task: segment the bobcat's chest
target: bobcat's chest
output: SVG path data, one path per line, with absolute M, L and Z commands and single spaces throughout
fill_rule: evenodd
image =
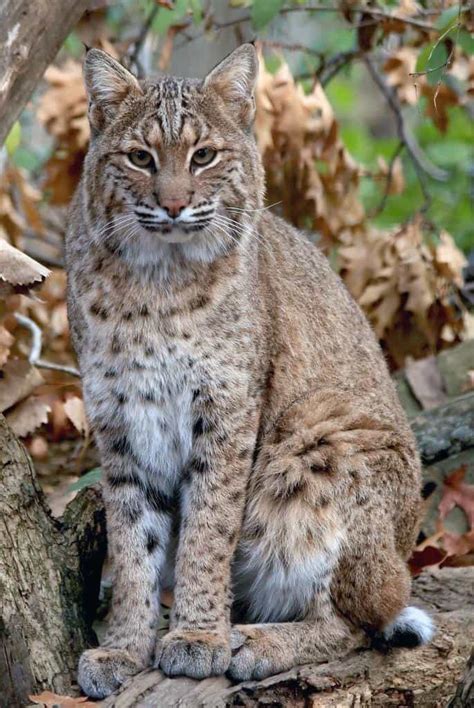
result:
M 133 464 L 146 481 L 153 481 L 165 492 L 171 492 L 177 477 L 189 458 L 192 442 L 192 418 L 191 405 L 196 376 L 196 358 L 184 344 L 150 332 L 150 327 L 139 322 L 127 332 L 119 327 L 109 327 L 107 331 L 96 331 L 89 352 L 82 363 L 86 406 L 93 424 L 99 429 L 105 425 L 111 427 L 119 435 L 125 436 Z

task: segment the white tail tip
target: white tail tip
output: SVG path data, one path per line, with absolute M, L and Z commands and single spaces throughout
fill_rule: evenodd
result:
M 432 619 L 425 611 L 413 606 L 407 606 L 383 631 L 383 636 L 386 642 L 393 646 L 404 647 L 416 647 L 428 643 L 434 635 L 435 629 Z

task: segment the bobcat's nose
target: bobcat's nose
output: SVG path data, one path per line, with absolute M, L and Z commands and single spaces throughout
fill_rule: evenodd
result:
M 187 200 L 184 198 L 169 198 L 161 201 L 161 206 L 167 213 L 171 218 L 177 218 L 181 212 L 185 209 L 188 204 Z

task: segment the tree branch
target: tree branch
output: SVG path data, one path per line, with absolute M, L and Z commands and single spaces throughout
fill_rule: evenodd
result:
M 15 2 L 0 2 L 0 145 L 2 144 L 10 129 L 34 89 L 47 66 L 52 61 L 64 40 L 87 8 L 88 0 L 37 0 L 33 3 L 28 0 L 15 0 Z
M 137 74 L 138 78 L 143 78 L 144 71 L 139 60 L 139 56 L 155 18 L 159 10 L 159 5 L 155 4 L 148 17 L 142 26 L 139 34 L 133 45 L 133 50 L 129 58 L 129 64 L 131 69 Z
M 15 318 L 19 324 L 30 331 L 32 338 L 30 353 L 28 358 L 30 363 L 40 368 L 60 371 L 80 378 L 80 373 L 76 368 L 65 365 L 58 364 L 41 359 L 42 339 L 42 332 L 38 325 L 33 320 L 26 316 L 19 313 L 15 313 Z
M 384 192 L 378 206 L 369 214 L 369 218 L 374 218 L 380 214 L 385 208 L 389 195 L 393 179 L 393 173 L 396 160 L 406 145 L 400 140 L 389 162 L 387 176 L 386 178 Z
M 370 56 L 364 55 L 363 60 L 374 82 L 378 87 L 385 98 L 395 118 L 398 136 L 400 140 L 404 145 L 409 155 L 416 172 L 423 195 L 424 199 L 424 203 L 422 211 L 426 211 L 429 207 L 431 202 L 431 197 L 428 190 L 425 177 L 428 176 L 433 179 L 439 181 L 446 181 L 449 174 L 432 163 L 424 153 L 411 133 L 404 120 L 401 106 L 395 91 L 387 84 L 385 79 L 376 66 L 373 60 Z

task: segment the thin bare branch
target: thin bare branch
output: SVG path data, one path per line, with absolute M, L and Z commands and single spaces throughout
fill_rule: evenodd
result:
M 80 373 L 76 368 L 58 364 L 41 359 L 42 341 L 42 332 L 38 325 L 30 318 L 20 313 L 15 313 L 15 317 L 18 323 L 30 332 L 32 337 L 30 351 L 28 359 L 31 364 L 41 368 L 60 371 L 80 378 Z
M 129 58 L 130 68 L 134 69 L 139 78 L 143 78 L 144 71 L 139 59 L 139 56 L 147 37 L 159 9 L 159 5 L 157 3 L 150 12 L 148 17 L 141 28 L 138 36 L 133 45 L 133 50 Z
M 341 52 L 335 55 L 325 62 L 324 58 L 321 66 L 318 71 L 318 79 L 323 87 L 327 85 L 339 72 L 353 60 L 360 56 L 360 52 L 357 50 L 348 50 L 350 51 Z
M 395 118 L 398 136 L 400 140 L 404 145 L 415 169 L 424 199 L 424 203 L 422 211 L 426 211 L 429 207 L 431 202 L 431 197 L 428 191 L 425 177 L 428 176 L 433 179 L 439 181 L 446 181 L 449 176 L 447 172 L 441 169 L 432 163 L 422 150 L 406 124 L 403 115 L 400 103 L 395 91 L 390 87 L 370 56 L 366 55 L 363 59 L 366 66 L 371 77 L 385 98 Z
M 264 47 L 285 50 L 285 51 L 300 52 L 315 56 L 320 59 L 324 58 L 322 52 L 298 43 L 288 43 L 272 40 L 268 40 L 259 38 L 258 43 Z
M 406 145 L 400 140 L 391 158 L 388 166 L 388 170 L 386 178 L 384 192 L 380 201 L 380 202 L 368 216 L 373 219 L 381 213 L 382 213 L 385 208 L 390 192 L 391 187 L 393 180 L 393 174 L 396 161 L 398 157 Z

